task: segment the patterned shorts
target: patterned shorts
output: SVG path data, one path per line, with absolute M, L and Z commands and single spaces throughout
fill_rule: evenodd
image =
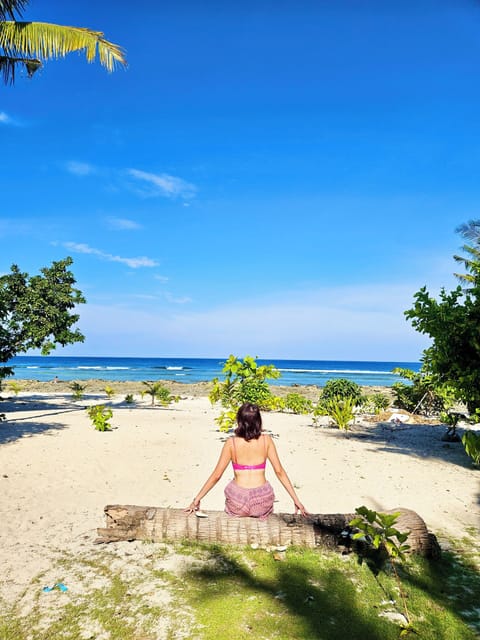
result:
M 266 518 L 273 512 L 274 492 L 269 482 L 259 487 L 251 488 L 245 488 L 238 486 L 233 479 L 226 487 L 224 491 L 226 500 L 225 505 L 225 511 L 229 516 Z

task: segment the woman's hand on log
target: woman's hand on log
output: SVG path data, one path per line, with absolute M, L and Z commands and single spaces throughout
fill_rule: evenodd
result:
M 294 512 L 296 516 L 298 512 L 299 513 L 303 516 L 307 516 L 310 515 L 308 511 L 305 508 L 302 503 L 298 502 L 295 502 L 294 504 L 295 510 Z
M 189 514 L 194 513 L 199 510 L 200 506 L 200 501 L 197 502 L 196 503 L 194 499 L 191 503 L 184 511 Z

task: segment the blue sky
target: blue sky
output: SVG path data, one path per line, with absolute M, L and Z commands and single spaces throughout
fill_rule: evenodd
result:
M 453 255 L 462 243 L 454 228 L 479 215 L 480 191 L 480 3 L 457 0 L 382 2 L 275 0 L 145 2 L 91 2 L 73 3 L 33 0 L 24 19 L 91 27 L 126 49 L 129 68 L 110 74 L 76 54 L 49 63 L 30 80 L 19 76 L 14 87 L 1 87 L 0 136 L 2 155 L 2 195 L 0 207 L 1 272 L 14 263 L 31 274 L 52 261 L 72 255 L 74 274 L 89 303 L 79 309 L 86 342 L 57 351 L 58 355 L 220 356 L 252 354 L 264 358 L 418 360 L 428 341 L 414 332 L 403 316 L 421 285 L 433 292 L 455 286 Z

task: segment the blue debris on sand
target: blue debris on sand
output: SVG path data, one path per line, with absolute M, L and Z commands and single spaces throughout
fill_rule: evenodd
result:
M 60 582 L 56 582 L 53 586 L 47 586 L 43 587 L 43 592 L 50 592 L 56 589 L 62 592 L 66 592 L 69 588 L 64 584 Z

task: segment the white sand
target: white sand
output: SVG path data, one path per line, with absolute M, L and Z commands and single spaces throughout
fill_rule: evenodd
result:
M 83 407 L 87 403 L 105 402 L 104 397 L 89 398 L 74 405 L 67 394 L 34 395 L 22 394 L 14 401 L 0 403 L 0 411 L 7 412 L 8 421 L 0 424 L 0 596 L 10 600 L 26 588 L 34 577 L 47 569 L 55 554 L 88 550 L 96 537 L 96 528 L 104 526 L 103 506 L 118 503 L 183 508 L 189 503 L 214 466 L 220 451 L 224 435 L 218 432 L 213 418 L 219 413 L 202 397 L 184 399 L 170 409 L 150 408 L 146 399 L 133 408 L 120 404 L 121 397 L 113 400 L 113 432 L 103 433 L 94 430 Z M 441 442 L 445 427 L 425 425 L 401 425 L 397 427 L 373 424 L 356 427 L 348 438 L 336 429 L 312 427 L 310 416 L 265 413 L 263 426 L 274 434 L 281 459 L 305 506 L 311 513 L 350 513 L 363 504 L 379 510 L 403 507 L 417 511 L 434 533 L 461 537 L 467 527 L 479 528 L 479 471 L 473 468 L 461 445 Z M 205 509 L 223 509 L 223 488 L 232 475 L 228 468 L 222 480 L 201 503 Z M 277 496 L 276 511 L 292 511 L 291 500 L 268 467 L 267 474 Z

